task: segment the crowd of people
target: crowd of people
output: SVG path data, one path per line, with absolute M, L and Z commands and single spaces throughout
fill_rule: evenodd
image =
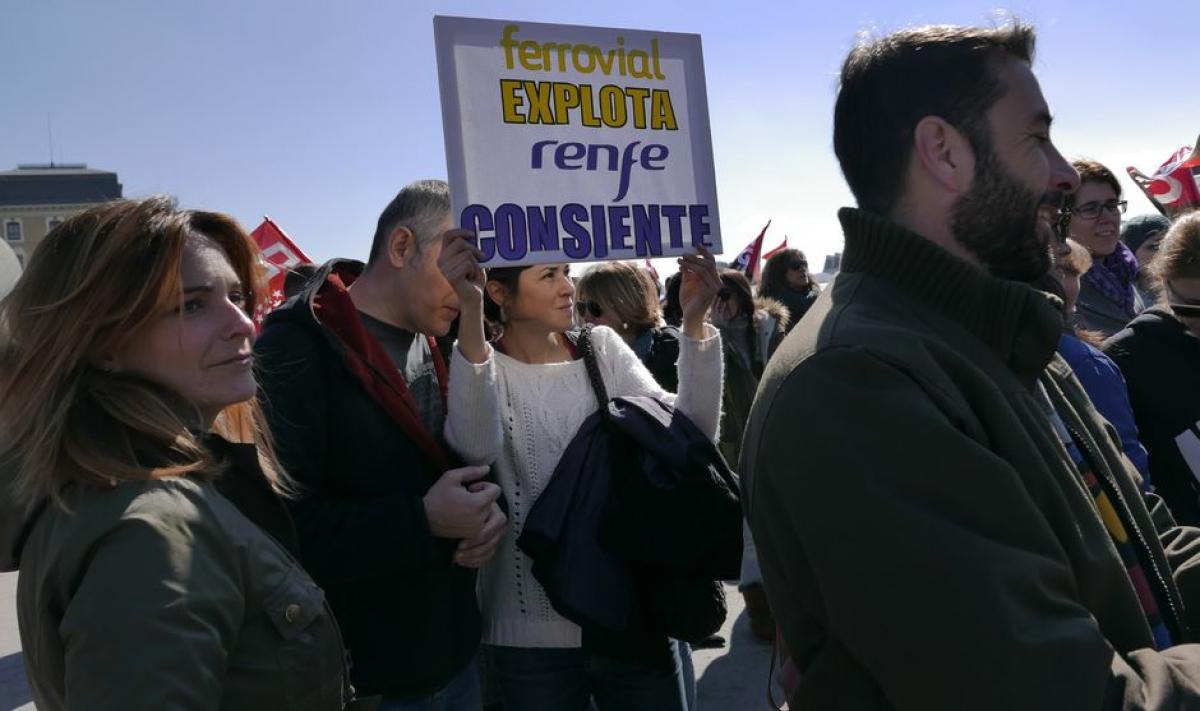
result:
M 767 261 L 758 285 L 699 248 L 661 287 L 653 271 L 625 262 L 597 264 L 577 278 L 565 262 L 484 269 L 470 233 L 454 227 L 447 183 L 430 179 L 407 184 L 381 212 L 367 260 L 338 259 L 290 275 L 287 299 L 257 331 L 251 317 L 265 286 L 254 242 L 232 218 L 151 198 L 102 204 L 64 222 L 47 236 L 0 310 L 0 570 L 19 569 L 18 616 L 27 675 L 38 708 L 390 709 L 424 711 L 697 710 L 691 646 L 711 643 L 726 613 L 721 581 L 738 582 L 754 636 L 777 647 L 783 691 L 792 709 L 1200 709 L 1200 212 L 1122 218 L 1128 204 L 1111 169 L 1093 160 L 1066 161 L 1050 138 L 1050 108 L 1032 71 L 1034 29 L 1018 22 L 992 28 L 934 27 L 905 30 L 859 44 L 844 61 L 834 115 L 834 147 L 858 207 L 839 211 L 846 241 L 841 274 L 823 291 L 800 250 L 782 249 Z

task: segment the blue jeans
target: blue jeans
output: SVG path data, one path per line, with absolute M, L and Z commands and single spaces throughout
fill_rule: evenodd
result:
M 443 688 L 431 694 L 407 698 L 385 697 L 378 707 L 378 711 L 482 711 L 482 694 L 478 661 L 473 659 L 470 664 Z
M 685 711 L 684 689 L 677 654 L 673 669 L 661 670 L 630 662 L 615 660 L 591 654 L 580 648 L 523 648 L 494 646 L 489 648 L 494 663 L 493 667 L 504 711 L 588 711 L 591 700 L 599 711 Z

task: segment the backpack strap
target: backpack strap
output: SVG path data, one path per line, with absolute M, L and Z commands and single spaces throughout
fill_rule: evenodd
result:
M 580 330 L 576 346 L 581 353 L 586 367 L 591 385 L 601 411 L 607 413 L 607 404 L 609 400 L 605 385 L 602 379 L 592 340 L 592 327 L 589 323 Z

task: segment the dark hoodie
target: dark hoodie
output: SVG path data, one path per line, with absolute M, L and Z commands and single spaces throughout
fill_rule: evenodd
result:
M 342 629 L 351 659 L 353 682 L 361 693 L 405 697 L 434 692 L 452 680 L 475 656 L 480 640 L 480 620 L 475 595 L 475 572 L 452 564 L 456 542 L 431 535 L 421 497 L 453 462 L 438 437 L 422 426 L 414 399 L 391 359 L 365 329 L 347 290 L 363 269 L 362 263 L 338 260 L 326 264 L 302 291 L 269 316 L 257 344 L 263 401 L 282 463 L 303 490 L 291 508 L 299 532 L 303 564 L 326 592 Z M 445 403 L 446 370 L 431 343 Z
M 1200 485 L 1196 479 L 1200 474 L 1200 341 L 1187 330 L 1185 326 L 1162 307 L 1154 307 L 1144 312 L 1106 342 L 1103 349 L 1118 364 L 1126 379 L 1130 398 L 1141 439 L 1148 452 L 1151 477 L 1157 492 L 1164 498 L 1180 523 L 1195 526 L 1200 525 Z

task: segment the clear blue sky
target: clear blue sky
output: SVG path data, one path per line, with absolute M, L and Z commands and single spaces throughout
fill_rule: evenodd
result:
M 79 162 L 118 172 L 128 197 L 169 192 L 183 205 L 230 212 L 251 229 L 268 213 L 315 259 L 366 255 L 378 213 L 399 188 L 411 179 L 446 175 L 431 21 L 438 14 L 691 32 L 703 38 L 720 205 L 727 255 L 736 254 L 770 216 L 775 222 L 766 242 L 773 247 L 785 233 L 819 266 L 821 255 L 841 248 L 835 209 L 851 202 L 830 148 L 832 107 L 839 64 L 861 30 L 885 31 L 912 24 L 988 22 L 993 2 L 659 2 L 644 0 L 581 4 L 530 2 L 380 2 L 0 0 L 0 169 L 49 160 L 47 113 L 52 117 L 55 162 Z M 1128 164 L 1148 171 L 1200 133 L 1200 42 L 1194 37 L 1200 6 L 1195 0 L 1155 5 L 1110 0 L 1088 3 L 1019 0 L 1006 7 L 1039 27 L 1039 55 L 1035 68 L 1056 118 L 1054 139 L 1066 155 L 1095 157 L 1123 175 Z M 1131 214 L 1153 210 L 1127 180 Z

